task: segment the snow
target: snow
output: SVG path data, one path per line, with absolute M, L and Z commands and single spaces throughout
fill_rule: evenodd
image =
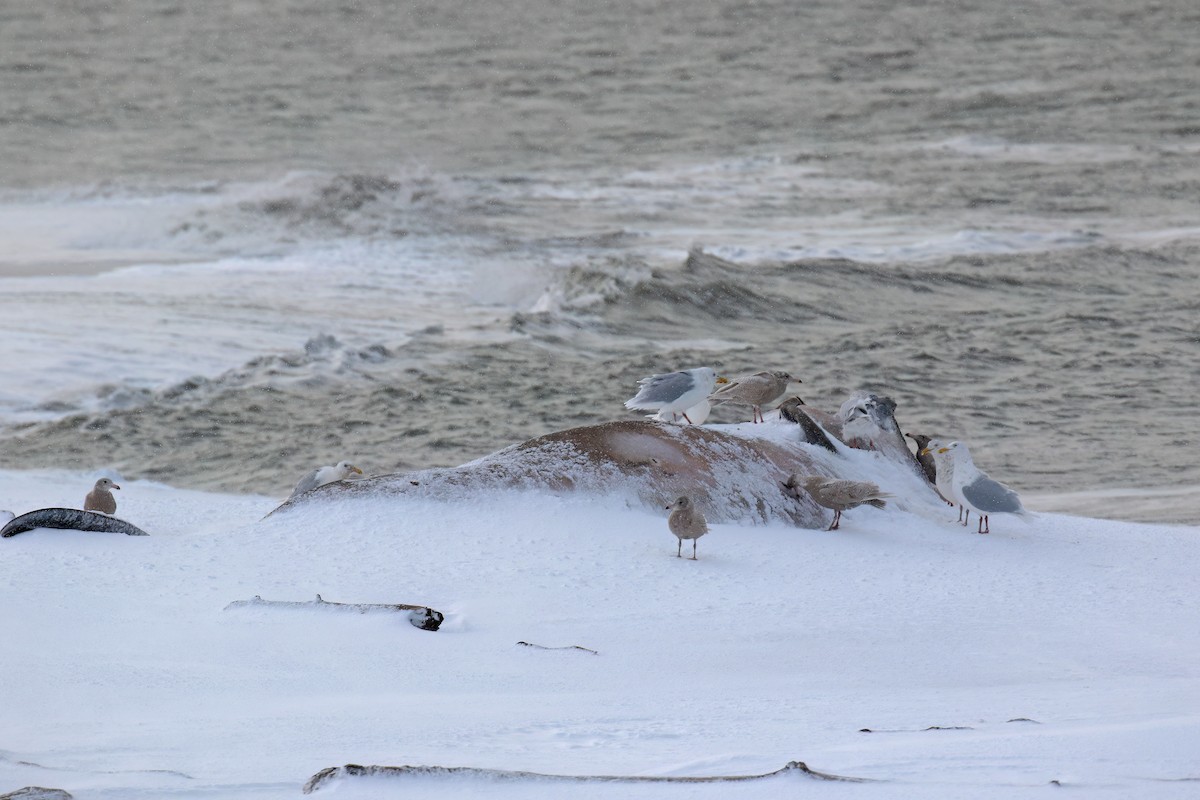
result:
M 61 787 L 79 798 L 293 798 L 320 769 L 346 764 L 463 766 L 577 775 L 701 776 L 768 773 L 798 759 L 815 770 L 876 781 L 850 785 L 794 776 L 737 784 L 605 784 L 445 776 L 344 779 L 315 792 L 343 797 L 503 798 L 946 797 L 1009 797 L 1078 786 L 1086 797 L 1189 797 L 1200 779 L 1200 634 L 1195 603 L 1200 581 L 1200 528 L 1126 524 L 1042 512 L 1031 524 L 997 514 L 989 537 L 970 534 L 934 502 L 846 512 L 838 533 L 774 525 L 712 524 L 695 561 L 677 558 L 665 513 L 583 493 L 482 491 L 455 501 L 385 496 L 312 502 L 263 519 L 283 498 L 211 494 L 122 479 L 118 515 L 149 532 L 148 538 L 42 529 L 0 541 L 0 582 L 6 607 L 0 626 L 0 793 L 29 785 Z M 0 507 L 17 512 L 78 503 L 97 477 L 89 472 L 0 472 Z M 318 609 L 224 608 L 235 599 L 311 601 L 318 593 L 331 602 L 426 604 L 447 614 L 440 632 L 419 631 L 401 615 L 332 613 Z M 543 650 L 519 646 L 518 641 L 597 650 Z

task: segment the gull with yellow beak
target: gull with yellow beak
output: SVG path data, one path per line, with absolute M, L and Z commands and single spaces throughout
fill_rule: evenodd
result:
M 681 417 L 690 424 L 701 424 L 707 417 L 711 408 L 708 398 L 718 384 L 728 383 L 727 379 L 718 375 L 714 369 L 707 367 L 700 367 L 676 372 L 652 375 L 639 380 L 639 392 L 624 404 L 627 409 L 657 410 L 655 418 L 661 421 L 677 422 Z
M 933 450 L 936 458 L 940 456 L 945 460 L 939 460 L 939 476 L 942 471 L 941 464 L 948 463 L 952 470 L 950 485 L 951 497 L 969 512 L 973 509 L 978 518 L 978 534 L 990 533 L 989 516 L 996 513 L 1011 513 L 1027 521 L 1033 515 L 1024 509 L 1016 492 L 990 477 L 976 467 L 965 443 L 952 441 Z
M 348 479 L 353 474 L 362 475 L 364 471 L 347 461 L 342 461 L 333 466 L 327 466 L 316 469 L 306 475 L 298 482 L 289 499 L 327 484 Z
M 953 478 L 954 464 L 944 441 L 937 439 L 928 439 L 918 453 L 919 456 L 928 456 L 932 458 L 935 466 L 935 486 L 939 494 L 951 505 L 958 505 L 958 521 L 965 526 L 968 522 L 963 520 L 964 508 L 960 501 L 956 500 L 953 493 Z M 969 509 L 966 513 L 969 521 Z

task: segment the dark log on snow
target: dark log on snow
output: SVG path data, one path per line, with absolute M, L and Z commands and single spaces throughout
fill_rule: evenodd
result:
M 510 780 L 615 783 L 712 783 L 758 781 L 790 776 L 805 777 L 827 781 L 866 782 L 872 780 L 823 773 L 811 769 L 802 761 L 791 761 L 782 768 L 769 773 L 752 775 L 708 776 L 627 776 L 605 775 L 566 775 L 465 767 L 415 766 L 365 766 L 352 764 L 324 769 L 313 776 L 304 786 L 303 792 L 308 794 L 330 783 L 352 777 L 459 777 Z
M 576 645 L 566 646 L 545 646 L 520 640 L 517 644 L 522 646 L 544 650 L 577 650 L 597 655 L 599 655 L 598 651 L 588 648 Z
M 126 521 L 104 514 L 76 509 L 64 508 L 45 508 L 29 512 L 11 520 L 0 529 L 0 537 L 7 538 L 25 532 L 41 528 L 120 533 L 132 536 L 147 536 L 146 532 Z
M 437 631 L 444 620 L 444 614 L 429 607 L 420 605 L 399 604 L 343 603 L 326 601 L 318 594 L 314 601 L 281 601 L 265 600 L 260 596 L 256 596 L 250 600 L 232 601 L 224 610 L 255 607 L 319 609 L 337 611 L 351 611 L 358 613 L 387 612 L 391 613 L 407 611 L 409 622 L 422 630 Z

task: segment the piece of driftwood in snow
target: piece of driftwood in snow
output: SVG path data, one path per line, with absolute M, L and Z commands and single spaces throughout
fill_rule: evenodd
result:
M 147 536 L 146 532 L 126 521 L 104 514 L 76 509 L 62 508 L 45 508 L 29 512 L 11 520 L 0 529 L 0 537 L 7 538 L 25 532 L 41 528 L 120 533 L 132 536 Z
M 598 651 L 576 645 L 553 647 L 545 646 L 524 641 L 520 641 L 516 644 L 528 647 L 545 650 L 578 650 L 590 653 L 595 655 L 599 655 Z
M 305 794 L 311 793 L 329 783 L 352 777 L 471 777 L 491 779 L 571 782 L 638 783 L 700 783 L 741 782 L 771 779 L 791 775 L 830 781 L 867 782 L 872 780 L 824 773 L 810 769 L 804 762 L 792 761 L 780 769 L 766 774 L 718 776 L 625 776 L 603 775 L 566 775 L 465 767 L 417 766 L 365 766 L 352 764 L 324 769 L 311 777 L 302 789 Z
M 408 618 L 411 624 L 423 630 L 437 631 L 444 620 L 444 614 L 427 606 L 402 604 L 341 603 L 326 601 L 318 594 L 314 601 L 281 601 L 265 600 L 260 596 L 256 596 L 250 600 L 234 601 L 226 606 L 226 610 L 237 608 L 258 607 L 318 608 L 339 611 L 352 611 L 358 613 L 409 611 Z
M 73 800 L 73 795 L 61 789 L 29 786 L 11 792 L 0 795 L 0 800 Z
M 904 732 L 921 732 L 934 731 L 957 730 L 974 730 L 974 728 L 967 726 L 930 726 L 923 729 L 877 729 L 863 728 L 858 732 L 875 733 Z

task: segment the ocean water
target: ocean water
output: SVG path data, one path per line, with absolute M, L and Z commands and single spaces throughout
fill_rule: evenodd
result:
M 88 3 L 17 0 L 0 9 L 0 467 L 102 469 L 194 488 L 283 494 L 310 468 L 349 457 L 371 474 L 460 463 L 552 429 L 632 416 L 621 405 L 647 373 L 709 364 L 729 374 L 784 368 L 801 377 L 803 398 L 831 410 L 860 386 L 892 396 L 903 428 L 968 440 L 980 466 L 1025 494 L 1097 497 L 1095 513 L 1141 520 L 1200 521 L 1200 324 L 1200 44 L 1200 7 L 1178 0 L 1135 9 L 1126 3 L 823 3 L 341 2 L 310 0 Z M 738 410 L 717 410 L 714 421 L 739 420 Z

